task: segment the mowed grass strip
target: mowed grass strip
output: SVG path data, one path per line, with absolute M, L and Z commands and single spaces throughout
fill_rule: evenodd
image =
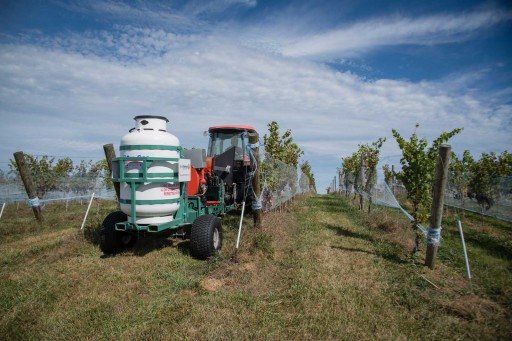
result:
M 385 339 L 390 340 L 411 339 L 414 319 L 408 316 L 406 309 L 396 306 L 390 296 L 386 294 L 387 284 L 382 278 L 374 259 L 378 258 L 371 233 L 353 217 L 353 212 L 342 206 L 341 201 L 333 197 L 317 196 L 309 199 L 305 207 L 299 212 L 300 230 L 296 238 L 295 260 L 300 270 L 295 282 L 300 289 L 296 293 L 298 302 L 304 312 L 297 337 L 302 338 L 327 339 Z
M 280 212 L 265 214 L 262 229 L 253 230 L 251 215 L 245 217 L 240 252 L 234 257 L 239 215 L 228 215 L 222 219 L 225 239 L 222 255 L 209 261 L 198 261 L 188 256 L 188 242 L 161 236 L 145 237 L 133 249 L 113 257 L 104 257 L 97 245 L 97 232 L 103 216 L 116 205 L 98 207 L 88 222 L 85 237 L 74 227 L 63 227 L 67 220 L 49 219 L 58 223 L 55 227 L 46 224 L 41 230 L 28 228 L 18 236 L 0 244 L 3 259 L 9 260 L 0 264 L 0 337 L 15 340 L 36 339 L 207 340 L 332 340 L 487 339 L 505 339 L 510 331 L 504 310 L 494 302 L 464 291 L 464 281 L 460 274 L 440 262 L 438 270 L 430 271 L 408 256 L 412 231 L 396 227 L 397 218 L 377 210 L 369 217 L 356 210 L 348 201 L 327 195 L 298 199 Z M 422 276 L 436 282 L 438 289 L 425 281 Z

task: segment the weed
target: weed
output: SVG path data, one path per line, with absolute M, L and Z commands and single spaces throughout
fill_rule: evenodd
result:
M 268 234 L 264 232 L 259 232 L 254 235 L 252 241 L 252 248 L 254 253 L 257 250 L 261 251 L 263 254 L 270 258 L 272 258 L 274 254 L 274 250 L 272 244 L 273 240 L 272 235 Z

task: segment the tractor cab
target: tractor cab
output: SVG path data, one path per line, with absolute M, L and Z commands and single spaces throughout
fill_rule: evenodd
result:
M 210 136 L 207 156 L 213 160 L 213 172 L 226 186 L 226 198 L 230 198 L 226 203 L 233 201 L 239 203 L 244 200 L 246 194 L 252 192 L 251 188 L 250 175 L 256 166 L 254 164 L 254 158 L 249 155 L 250 151 L 247 147 L 249 143 L 249 135 L 256 133 L 256 129 L 250 126 L 238 125 L 229 125 L 227 126 L 218 126 L 210 127 L 208 131 Z
M 218 126 L 210 127 L 208 131 L 210 136 L 207 156 L 216 157 L 233 149 L 234 149 L 234 168 L 241 168 L 251 165 L 251 160 L 246 147 L 249 143 L 249 134 L 256 133 L 256 129 L 250 126 L 236 125 L 230 125 L 226 126 Z

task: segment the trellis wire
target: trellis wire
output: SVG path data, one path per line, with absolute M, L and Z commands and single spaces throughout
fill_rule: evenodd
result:
M 288 165 L 283 162 L 267 157 L 263 161 L 267 167 L 260 168 L 263 187 L 261 193 L 261 197 L 263 204 L 262 210 L 265 212 L 272 210 L 285 204 L 298 195 L 310 191 L 310 187 L 309 180 L 306 175 L 302 173 L 298 167 Z M 65 202 L 67 207 L 68 202 L 85 200 L 90 198 L 94 192 L 94 199 L 100 199 L 115 200 L 116 197 L 115 192 L 112 188 L 107 188 L 104 176 L 90 177 L 65 176 L 58 179 L 54 189 L 45 193 L 39 201 L 42 206 L 48 203 L 57 202 Z M 24 202 L 27 203 L 29 199 L 20 180 L 15 178 L 4 178 L 0 180 L 0 202 L 4 203 L 3 208 L 7 205 L 12 204 L 16 204 L 18 208 L 19 204 Z M 271 181 L 276 178 L 278 181 Z
M 445 194 L 445 205 L 467 211 L 483 215 L 492 217 L 509 222 L 512 222 L 512 177 L 497 177 L 493 179 L 493 183 L 491 188 L 492 192 L 492 198 L 478 198 L 475 196 L 469 197 L 467 193 L 461 193 L 455 184 L 455 175 L 452 173 L 448 180 L 447 190 Z
M 41 204 L 57 201 L 75 201 L 89 198 L 93 192 L 97 193 L 96 198 L 109 199 L 115 199 L 115 193 L 113 189 L 106 187 L 103 176 L 91 177 L 74 177 L 66 176 L 60 178 L 56 181 L 56 185 L 54 189 L 45 193 L 40 199 Z M 0 202 L 11 203 L 28 202 L 28 197 L 23 187 L 22 182 L 15 178 L 0 180 Z
M 263 161 L 263 165 L 260 169 L 260 180 L 263 185 L 261 193 L 262 199 L 262 210 L 265 212 L 275 209 L 287 203 L 298 195 L 311 191 L 309 179 L 299 168 L 285 163 L 267 156 Z
M 493 179 L 494 183 L 492 189 L 493 197 L 484 202 L 481 198 L 480 202 L 475 196 L 469 197 L 467 193 L 461 193 L 456 188 L 454 183 L 455 175 L 450 173 L 448 180 L 444 201 L 445 206 L 451 207 L 491 217 L 508 222 L 512 222 L 512 177 L 498 177 Z M 409 213 L 400 207 L 394 195 L 392 197 L 382 194 L 386 192 L 383 189 L 384 180 L 380 178 L 370 193 L 361 193 L 367 198 L 372 198 L 372 202 L 376 204 L 398 208 L 411 220 L 413 220 Z M 344 190 L 353 193 L 360 193 L 357 188 L 358 186 L 354 182 L 354 176 L 350 174 L 343 174 L 343 180 L 339 185 L 340 191 Z M 394 191 L 388 190 L 388 194 L 392 194 L 398 191 L 406 193 L 406 190 L 400 182 L 397 181 L 391 185 Z M 334 191 L 332 184 L 327 190 Z

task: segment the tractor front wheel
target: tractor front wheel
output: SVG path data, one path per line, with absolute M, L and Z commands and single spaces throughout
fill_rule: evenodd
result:
M 204 215 L 197 218 L 192 225 L 190 239 L 190 249 L 192 256 L 198 259 L 207 259 L 214 256 L 218 252 L 221 250 L 223 237 L 221 224 L 219 218 L 213 215 Z
M 115 211 L 106 216 L 103 222 L 101 231 L 100 232 L 100 249 L 106 254 L 114 254 L 122 251 L 133 246 L 137 242 L 137 237 L 131 233 L 120 231 L 115 230 L 115 224 L 122 222 L 127 221 L 127 215 L 121 211 Z

